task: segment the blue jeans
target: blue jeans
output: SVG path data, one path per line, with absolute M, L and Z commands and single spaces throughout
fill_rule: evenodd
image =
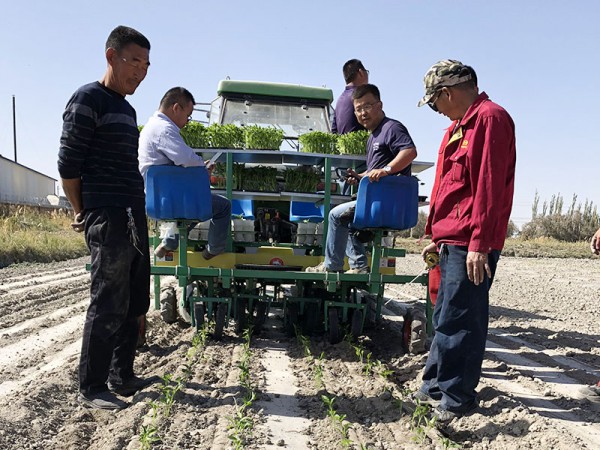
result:
M 356 200 L 338 205 L 331 210 L 328 217 L 328 229 L 325 247 L 325 267 L 329 270 L 333 271 L 342 269 L 344 264 L 344 257 L 348 255 L 349 264 L 351 268 L 361 268 L 368 266 L 368 261 L 365 252 L 365 247 L 359 240 L 350 233 L 350 226 L 352 222 L 344 221 L 340 220 L 340 216 L 349 209 L 356 206 Z
M 225 249 L 227 235 L 231 218 L 231 202 L 226 198 L 220 195 L 215 194 L 211 194 L 212 198 L 212 216 L 209 228 L 207 248 L 210 254 L 217 255 L 223 253 Z M 162 242 L 169 250 L 173 251 L 178 248 L 179 238 L 179 234 L 169 234 L 163 238 Z M 192 222 L 188 227 L 188 232 L 195 227 L 198 222 Z
M 423 383 L 420 389 L 434 399 L 441 400 L 441 408 L 458 413 L 467 412 L 476 405 L 476 388 L 480 379 L 488 329 L 489 311 L 489 290 L 491 286 L 499 257 L 499 251 L 495 250 L 488 254 L 488 262 L 492 275 L 491 279 L 486 276 L 483 282 L 477 286 L 468 279 L 466 268 L 467 247 L 447 245 L 443 245 L 440 251 L 441 282 L 433 315 L 433 323 L 435 334 L 423 374 Z

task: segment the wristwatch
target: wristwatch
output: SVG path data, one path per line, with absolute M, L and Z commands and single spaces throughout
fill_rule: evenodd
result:
M 389 166 L 385 166 L 383 169 L 389 174 L 391 174 L 392 170 L 392 167 L 388 165 Z

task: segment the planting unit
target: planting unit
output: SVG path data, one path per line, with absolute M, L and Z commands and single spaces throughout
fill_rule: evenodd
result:
M 385 177 L 377 184 L 364 179 L 360 183 L 354 223 L 357 229 L 372 229 L 374 236 L 368 245 L 370 274 L 308 273 L 303 270 L 323 261 L 323 243 L 327 241 L 328 214 L 333 206 L 350 200 L 350 194 L 341 196 L 335 169 L 352 168 L 360 172 L 365 168 L 365 155 L 300 152 L 298 136 L 314 131 L 329 132 L 332 93 L 329 89 L 270 83 L 227 81 L 219 83 L 218 95 L 207 114 L 211 123 L 269 127 L 284 131 L 282 148 L 267 150 L 199 148 L 197 152 L 206 160 L 218 153 L 222 178 L 211 190 L 232 200 L 234 225 L 228 236 L 225 253 L 204 261 L 200 250 L 207 241 L 188 237 L 188 223 L 209 220 L 211 210 L 209 176 L 205 168 L 154 167 L 148 172 L 147 205 L 148 214 L 151 219 L 176 221 L 179 229 L 179 249 L 153 261 L 156 307 L 160 308 L 160 275 L 176 276 L 183 293 L 179 301 L 179 309 L 196 327 L 209 318 L 215 320 L 215 337 L 219 338 L 231 319 L 235 320 L 236 331 L 242 331 L 250 321 L 258 331 L 272 308 L 282 308 L 285 327 L 292 333 L 299 326 L 304 334 L 326 332 L 333 343 L 343 338 L 345 324 L 356 338 L 362 333 L 364 324 L 380 320 L 386 283 L 412 283 L 427 285 L 428 276 L 395 275 L 396 258 L 404 256 L 405 251 L 388 246 L 390 238 L 381 238 L 389 230 L 413 227 L 416 223 L 418 203 L 418 183 L 414 177 Z M 415 310 L 408 310 L 405 322 L 405 342 L 425 339 L 425 318 Z M 305 182 L 294 179 L 294 186 L 306 186 L 306 192 L 287 191 L 284 182 L 295 169 L 313 177 Z M 261 175 L 248 184 L 243 179 L 245 170 L 261 167 Z M 414 162 L 411 169 L 415 174 L 430 167 L 432 163 Z M 268 191 L 255 183 L 271 173 L 276 174 L 267 183 Z M 321 177 L 319 187 L 329 187 L 319 192 L 315 184 L 315 174 Z M 153 240 L 155 247 L 160 241 L 157 233 Z M 426 311 L 430 317 L 430 303 L 428 297 Z M 172 208 L 172 201 L 179 202 L 178 207 Z M 190 178 L 191 170 L 198 172 Z

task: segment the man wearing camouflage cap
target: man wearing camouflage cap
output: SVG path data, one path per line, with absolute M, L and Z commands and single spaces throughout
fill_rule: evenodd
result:
M 488 329 L 489 293 L 500 252 L 503 247 L 512 205 L 516 155 L 514 124 L 509 114 L 501 107 L 490 100 L 486 93 L 479 93 L 475 71 L 457 60 L 443 60 L 433 65 L 424 76 L 425 94 L 417 106 L 427 104 L 435 111 L 448 117 L 452 122 L 445 134 L 440 146 L 426 232 L 432 236 L 432 243 L 423 250 L 423 255 L 437 250 L 440 254 L 441 281 L 433 316 L 435 334 L 423 375 L 423 384 L 413 397 L 423 402 L 437 405 L 434 414 L 441 423 L 474 412 L 478 404 L 475 390 L 479 382 Z

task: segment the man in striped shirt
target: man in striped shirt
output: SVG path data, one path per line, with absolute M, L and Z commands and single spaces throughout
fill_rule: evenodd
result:
M 77 401 L 87 406 L 104 409 L 121 409 L 129 405 L 115 395 L 131 396 L 138 390 L 148 385 L 150 380 L 135 377 L 133 369 L 138 334 L 137 317 L 145 314 L 149 307 L 149 280 L 150 274 L 149 249 L 143 180 L 138 168 L 138 130 L 135 110 L 125 99 L 125 95 L 132 95 L 145 77 L 150 64 L 149 57 L 150 43 L 141 33 L 129 27 L 119 26 L 111 32 L 106 43 L 105 54 L 107 69 L 102 79 L 80 87 L 68 101 L 63 117 L 63 127 L 59 150 L 58 167 L 64 192 L 73 207 L 75 217 L 71 227 L 78 232 L 84 231 L 91 258 L 91 276 L 90 303 L 84 324 L 79 371 L 80 394 Z

